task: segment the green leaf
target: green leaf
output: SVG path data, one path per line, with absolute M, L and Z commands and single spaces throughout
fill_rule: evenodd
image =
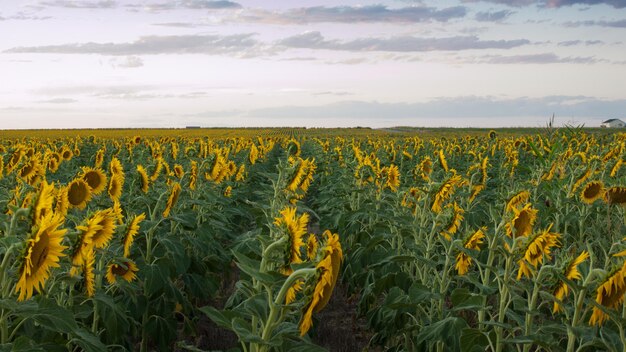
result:
M 438 321 L 421 329 L 416 338 L 417 343 L 420 345 L 424 343 L 430 344 L 437 341 L 443 341 L 449 350 L 460 350 L 460 337 L 463 329 L 467 327 L 467 323 L 463 319 L 456 317 L 449 317 L 439 321 Z
M 484 308 L 485 297 L 477 294 L 472 293 L 466 288 L 458 288 L 452 291 L 450 298 L 452 302 L 453 308 L 454 311 L 463 310 L 480 310 Z
M 465 328 L 462 332 L 460 339 L 461 347 L 461 352 L 480 352 L 485 351 L 489 343 L 489 339 L 484 333 L 477 329 Z

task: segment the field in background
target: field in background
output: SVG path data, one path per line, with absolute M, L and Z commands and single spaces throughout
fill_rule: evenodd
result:
M 332 350 L 535 351 L 626 350 L 626 262 L 625 171 L 626 135 L 610 129 L 550 128 L 528 129 L 430 129 L 399 127 L 384 129 L 250 129 L 42 130 L 0 131 L 0 350 L 199 350 L 238 349 L 246 351 Z

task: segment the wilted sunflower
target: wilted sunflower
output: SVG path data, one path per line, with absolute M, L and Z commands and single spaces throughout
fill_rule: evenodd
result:
M 580 195 L 582 201 L 587 204 L 592 204 L 598 199 L 602 197 L 604 192 L 604 184 L 600 181 L 592 181 L 585 185 L 585 186 L 581 192 Z
M 580 176 L 578 178 L 575 182 L 573 186 L 572 185 L 571 193 L 575 193 L 578 188 L 590 177 L 592 176 L 593 172 L 594 171 L 592 167 L 588 167 L 586 171 Z
M 120 198 L 122 194 L 122 190 L 124 183 L 124 178 L 122 174 L 113 174 L 110 179 L 108 189 L 108 193 L 110 197 L 113 201 L 119 201 Z
M 175 164 L 174 167 L 174 173 L 177 178 L 181 180 L 184 175 L 184 171 L 182 165 L 178 164 Z
M 614 166 L 612 168 L 610 173 L 610 177 L 616 177 L 624 162 L 623 159 L 618 159 Z
M 278 226 L 284 226 L 289 237 L 290 248 L 289 252 L 288 261 L 284 266 L 284 270 L 289 271 L 289 265 L 300 263 L 302 262 L 301 253 L 301 248 L 304 244 L 303 237 L 306 233 L 309 216 L 307 213 L 303 213 L 300 217 L 297 217 L 295 207 L 287 207 L 280 212 L 280 217 L 275 218 L 274 224 Z
M 604 198 L 606 202 L 610 205 L 616 204 L 620 204 L 621 205 L 626 204 L 626 187 L 611 187 L 605 191 Z
M 474 250 L 480 250 L 480 245 L 482 245 L 485 234 L 486 228 L 483 227 L 475 232 L 466 240 L 464 244 L 464 248 Z M 472 262 L 472 258 L 464 252 L 460 252 L 456 258 L 456 263 L 455 268 L 459 275 L 464 275 L 468 272 Z
M 527 202 L 530 197 L 530 192 L 526 190 L 518 193 L 509 199 L 506 206 L 506 210 L 507 212 L 511 212 L 518 208 L 522 205 Z
M 449 223 L 446 227 L 441 233 L 449 242 L 451 240 L 451 236 L 457 232 L 461 224 L 464 219 L 464 210 L 460 207 L 459 207 L 456 202 L 448 206 L 453 209 L 453 213 Z
M 507 235 L 514 237 L 527 236 L 531 234 L 532 230 L 537 218 L 538 211 L 532 208 L 532 205 L 529 203 L 524 206 L 521 210 L 514 209 L 515 216 L 510 222 L 506 224 Z
M 137 278 L 136 273 L 138 272 L 138 268 L 132 260 L 126 258 L 119 263 L 112 263 L 108 265 L 106 274 L 106 278 L 109 284 L 114 284 L 119 276 L 126 281 L 130 282 Z
M 527 244 L 523 251 L 523 258 L 518 261 L 520 268 L 518 272 L 517 280 L 520 280 L 524 276 L 531 277 L 532 275 L 529 269 L 528 264 L 537 269 L 538 265 L 543 263 L 543 258 L 551 259 L 551 251 L 553 247 L 557 247 L 560 245 L 559 240 L 561 234 L 550 232 L 552 225 L 552 223 L 548 228 L 528 240 Z
M 91 200 L 92 194 L 91 189 L 88 183 L 81 178 L 77 178 L 72 181 L 67 187 L 67 192 L 69 207 L 74 207 L 80 209 L 84 209 L 87 203 Z
M 583 277 L 578 269 L 578 265 L 582 263 L 589 257 L 589 253 L 587 251 L 583 251 L 578 257 L 572 259 L 564 269 L 563 276 L 567 279 L 572 281 L 579 280 Z M 554 295 L 559 301 L 563 301 L 565 297 L 567 297 L 569 293 L 569 288 L 568 284 L 564 281 L 560 281 L 554 291 Z M 563 310 L 559 303 L 554 302 L 553 309 L 553 313 L 556 313 Z
M 626 292 L 626 284 L 625 280 L 626 276 L 626 272 L 622 266 L 606 277 L 602 283 L 598 286 L 596 296 L 596 302 L 601 305 L 613 309 L 618 309 L 622 306 Z M 594 306 L 592 314 L 588 324 L 593 325 L 601 325 L 608 319 L 608 315 L 599 308 Z
M 306 334 L 312 325 L 312 316 L 313 312 L 318 312 L 322 310 L 328 302 L 331 296 L 339 275 L 339 271 L 343 257 L 342 250 L 338 234 L 333 234 L 327 230 L 322 235 L 327 239 L 323 250 L 323 259 L 316 265 L 317 271 L 317 280 L 311 300 L 304 309 L 304 313 L 299 324 L 300 335 Z
M 59 214 L 49 212 L 42 218 L 37 226 L 33 228 L 34 234 L 27 241 L 22 263 L 19 273 L 20 277 L 16 285 L 15 292 L 19 293 L 18 300 L 22 301 L 31 297 L 34 290 L 41 292 L 46 281 L 50 275 L 50 269 L 54 267 L 59 267 L 59 259 L 66 255 L 62 252 L 66 247 L 61 245 L 64 236 L 67 230 L 58 228 L 63 224 L 63 217 Z
M 172 209 L 176 203 L 180 195 L 181 191 L 181 187 L 179 183 L 174 183 L 171 189 L 170 194 L 167 201 L 165 210 L 164 210 L 162 215 L 164 218 L 168 217 Z

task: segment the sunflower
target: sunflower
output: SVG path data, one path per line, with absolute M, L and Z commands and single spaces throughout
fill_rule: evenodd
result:
M 449 242 L 451 239 L 451 235 L 455 234 L 458 230 L 461 224 L 464 219 L 464 210 L 460 207 L 459 207 L 456 202 L 448 206 L 453 209 L 453 215 L 445 230 L 441 232 L 441 235 L 445 237 Z
M 317 280 L 311 300 L 305 307 L 304 313 L 299 324 L 299 329 L 302 336 L 307 333 L 312 325 L 312 316 L 313 312 L 318 312 L 322 310 L 328 302 L 331 296 L 339 275 L 339 271 L 343 257 L 342 250 L 338 234 L 333 234 L 327 230 L 322 234 L 326 239 L 326 243 L 322 250 L 324 254 L 323 259 L 316 265 L 317 271 Z
M 141 190 L 146 194 L 149 190 L 149 182 L 150 184 L 149 178 L 145 169 L 142 165 L 138 164 L 136 168 L 137 171 L 140 177 L 141 186 Z
M 125 233 L 123 241 L 124 253 L 124 257 L 128 257 L 130 254 L 130 246 L 132 245 L 134 238 L 138 232 L 140 228 L 140 224 L 146 217 L 145 213 L 134 216 L 130 222 Z
M 94 167 L 96 168 L 100 168 L 102 165 L 104 161 L 104 157 L 105 149 L 100 149 L 96 154 L 95 158 L 95 162 Z
M 235 176 L 235 180 L 238 182 L 240 182 L 244 180 L 246 176 L 246 168 L 245 164 L 241 164 Z
M 84 255 L 84 259 L 82 264 L 82 268 L 86 293 L 88 297 L 93 297 L 95 293 L 95 252 L 93 247 L 89 247 L 86 251 Z
M 538 212 L 536 209 L 532 209 L 532 205 L 529 203 L 524 206 L 521 210 L 514 209 L 515 216 L 510 222 L 506 224 L 507 235 L 514 237 L 527 236 L 531 234 L 534 225 L 536 221 Z
M 589 253 L 587 251 L 583 251 L 579 256 L 570 260 L 568 264 L 564 269 L 563 276 L 567 279 L 572 281 L 579 280 L 583 277 L 578 269 L 578 265 L 582 263 L 589 257 Z M 569 293 L 569 288 L 568 284 L 564 281 L 560 281 L 554 291 L 554 295 L 559 301 L 563 301 L 565 297 L 567 297 Z M 563 310 L 559 303 L 554 302 L 553 309 L 553 314 Z
M 295 192 L 302 182 L 307 173 L 306 166 L 306 161 L 300 158 L 296 159 L 290 157 L 289 162 L 294 169 L 294 171 L 287 185 L 287 189 L 290 191 Z
M 114 284 L 117 278 L 121 277 L 123 279 L 128 282 L 131 282 L 137 278 L 136 273 L 138 272 L 138 268 L 134 262 L 128 258 L 124 258 L 120 263 L 112 263 L 108 265 L 106 273 L 106 278 L 109 284 Z
M 48 171 L 49 171 L 52 173 L 56 173 L 56 170 L 57 172 L 59 167 L 59 163 L 58 159 L 52 157 L 48 159 L 47 166 Z
M 95 195 L 102 193 L 106 187 L 107 182 L 107 178 L 103 170 L 99 168 L 83 167 L 81 175 L 79 177 L 83 179 L 91 188 L 92 193 Z
M 81 225 L 76 227 L 79 232 L 78 240 L 74 248 L 72 255 L 72 265 L 76 267 L 82 267 L 84 261 L 87 255 L 88 250 L 93 247 L 93 236 L 104 228 L 100 223 L 102 218 L 94 215 L 85 221 L 85 223 Z
M 122 190 L 124 183 L 124 178 L 122 174 L 113 174 L 110 179 L 108 189 L 108 193 L 110 197 L 113 201 L 119 201 L 120 198 L 122 194 Z
M 490 130 L 488 133 L 488 137 L 493 140 L 497 138 L 497 134 L 495 130 Z
M 464 248 L 472 250 L 480 250 L 480 245 L 482 245 L 485 234 L 486 228 L 483 227 L 478 230 L 468 237 L 464 244 Z M 464 252 L 460 252 L 456 258 L 456 263 L 455 268 L 459 275 L 464 275 L 468 272 L 472 262 L 472 258 Z
M 419 169 L 421 170 L 421 176 L 424 181 L 428 182 L 430 179 L 430 175 L 432 171 L 432 163 L 431 158 L 427 156 L 421 161 L 419 165 Z
M 442 168 L 447 172 L 449 171 L 449 169 L 445 155 L 443 149 L 440 149 L 438 153 L 439 155 L 439 161 Z
M 577 179 L 572 187 L 571 192 L 571 193 L 575 193 L 578 188 L 593 174 L 593 168 L 589 167 L 588 167 L 586 171 Z
M 88 183 L 81 178 L 77 178 L 68 184 L 67 189 L 67 193 L 69 205 L 70 209 L 74 207 L 80 209 L 84 209 L 87 203 L 91 200 L 92 194 L 91 189 Z
M 297 292 L 300 292 L 303 288 L 304 284 L 304 280 L 299 279 L 295 282 L 287 291 L 285 298 L 285 304 L 289 304 L 295 301 Z
M 487 157 L 485 157 L 481 163 L 481 165 L 482 181 L 481 179 L 482 184 L 486 184 L 488 175 L 487 173 L 488 167 L 489 166 L 488 163 L 489 158 Z
M 116 228 L 116 218 L 113 209 L 109 208 L 104 210 L 101 210 L 96 213 L 92 217 L 97 224 L 101 226 L 99 230 L 94 233 L 92 240 L 95 248 L 102 248 L 106 247 L 112 238 L 114 232 Z
M 306 173 L 299 187 L 303 192 L 307 192 L 310 185 L 313 180 L 314 175 L 317 168 L 315 164 L 315 162 L 314 158 L 310 160 L 308 159 L 305 160 L 306 164 Z
M 310 234 L 307 241 L 306 252 L 307 250 L 307 256 L 309 260 L 311 260 L 315 259 L 317 253 L 318 247 L 318 242 L 316 237 L 314 234 Z
M 120 161 L 117 157 L 113 157 L 109 165 L 109 168 L 112 175 L 122 175 L 124 174 L 123 167 Z
M 443 202 L 447 199 L 453 194 L 455 190 L 454 187 L 462 183 L 462 179 L 460 175 L 454 175 L 441 184 L 433 199 L 431 210 L 436 213 L 440 213 L 442 209 Z
M 252 143 L 249 153 L 249 158 L 250 164 L 254 165 L 257 159 L 258 159 L 259 153 L 258 149 L 254 143 Z
M 65 145 L 62 149 L 61 154 L 62 159 L 66 161 L 69 161 L 73 156 L 73 152 L 67 147 Z
M 58 228 L 63 224 L 63 215 L 49 212 L 42 218 L 37 226 L 33 228 L 33 235 L 27 241 L 22 264 L 19 271 L 20 277 L 16 285 L 15 292 L 19 294 L 18 301 L 22 301 L 31 297 L 34 290 L 41 292 L 46 281 L 50 275 L 50 269 L 54 267 L 59 267 L 59 259 L 66 255 L 62 252 L 66 247 L 61 245 L 64 236 L 67 230 Z
M 69 207 L 69 203 L 68 192 L 67 187 L 63 187 L 59 189 L 58 188 L 56 195 L 56 201 L 54 209 L 55 212 L 61 214 L 64 218 L 67 214 L 67 212 Z
M 167 201 L 165 210 L 163 211 L 162 215 L 164 218 L 168 217 L 172 209 L 176 203 L 180 195 L 181 191 L 181 187 L 179 183 L 174 183 L 171 189 L 170 194 Z
M 52 205 L 54 200 L 54 196 L 55 190 L 54 184 L 49 184 L 44 180 L 40 185 L 40 190 L 36 199 L 33 206 L 33 225 L 39 222 L 44 216 L 52 211 Z
M 175 164 L 174 167 L 174 173 L 177 178 L 182 179 L 183 175 L 184 177 L 184 172 L 183 167 L 179 164 Z
M 35 157 L 31 157 L 18 172 L 19 177 L 20 177 L 29 184 L 34 184 L 33 179 L 39 174 L 44 172 L 43 167 L 40 162 L 39 158 Z
M 481 192 L 485 189 L 485 186 L 481 184 L 477 184 L 472 186 L 471 191 L 470 197 L 468 198 L 468 202 L 471 203 L 475 200 L 478 195 Z
M 557 233 L 549 232 L 552 226 L 551 224 L 548 228 L 528 240 L 526 246 L 523 251 L 523 258 L 518 261 L 520 268 L 518 272 L 517 280 L 520 280 L 524 276 L 531 277 L 532 273 L 529 269 L 528 264 L 535 268 L 540 264 L 542 264 L 544 257 L 550 260 L 552 247 L 559 247 L 559 239 L 561 235 Z
M 614 166 L 612 168 L 610 173 L 610 177 L 616 177 L 624 162 L 623 159 L 618 159 Z
M 301 254 L 301 248 L 304 244 L 302 237 L 303 237 L 306 232 L 309 219 L 309 215 L 305 212 L 299 217 L 296 216 L 296 207 L 287 207 L 280 212 L 280 217 L 275 218 L 274 224 L 278 226 L 283 226 L 286 228 L 290 243 L 290 247 L 288 261 L 284 266 L 286 271 L 290 264 L 302 263 Z
M 524 190 L 511 197 L 507 203 L 506 207 L 506 211 L 508 212 L 512 212 L 517 209 L 522 205 L 527 202 L 530 197 L 530 192 L 526 190 Z
M 626 272 L 622 266 L 606 277 L 602 283 L 598 286 L 596 296 L 596 302 L 600 305 L 613 309 L 618 309 L 622 306 L 626 292 Z M 593 325 L 601 325 L 608 319 L 608 315 L 599 308 L 594 306 L 592 314 L 588 324 Z
M 625 204 L 626 202 L 626 187 L 611 187 L 605 191 L 604 198 L 604 199 L 609 205 L 616 204 Z
M 604 184 L 600 181 L 594 181 L 587 183 L 581 192 L 580 195 L 582 201 L 587 204 L 593 204 L 595 201 L 603 196 L 604 188 Z
M 192 160 L 190 168 L 189 187 L 191 190 L 195 190 L 196 188 L 198 176 L 198 169 L 197 162 Z
M 397 166 L 392 164 L 386 169 L 386 181 L 385 186 L 389 188 L 394 192 L 396 192 L 400 184 L 400 174 Z
M 232 188 L 230 185 L 226 187 L 223 193 L 224 196 L 230 198 L 232 194 Z

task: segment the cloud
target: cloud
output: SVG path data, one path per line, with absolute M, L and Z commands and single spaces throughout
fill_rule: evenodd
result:
M 457 6 L 440 9 L 424 6 L 415 6 L 399 8 L 389 8 L 383 5 L 371 5 L 369 6 L 346 6 L 328 7 L 322 6 L 295 8 L 282 12 L 275 12 L 263 10 L 248 11 L 237 14 L 236 19 L 243 22 L 255 22 L 289 24 L 332 23 L 369 23 L 378 22 L 401 23 L 415 23 L 435 21 L 446 22 L 452 19 L 465 17 L 467 10 L 464 6 Z
M 428 102 L 416 103 L 387 103 L 356 101 L 346 101 L 318 106 L 284 106 L 253 110 L 243 113 L 244 117 L 282 118 L 293 120 L 294 115 L 303 121 L 319 118 L 352 118 L 354 122 L 363 119 L 381 119 L 385 118 L 396 119 L 427 118 L 490 118 L 549 117 L 553 112 L 556 116 L 577 117 L 592 117 L 603 118 L 613 116 L 620 116 L 626 109 L 626 99 L 616 100 L 604 100 L 592 97 L 580 96 L 552 96 L 537 98 L 524 97 L 504 99 L 499 99 L 491 97 L 463 96 L 461 97 L 441 97 Z M 507 120 L 508 125 L 517 124 L 519 120 Z M 218 112 L 213 115 L 219 116 Z
M 594 5 L 603 4 L 615 7 L 616 8 L 626 8 L 626 2 L 623 0 L 461 0 L 464 2 L 477 2 L 481 1 L 502 4 L 515 7 L 519 7 L 533 5 L 537 5 L 541 7 L 557 8 L 559 7 L 577 5 Z
M 16 47 L 4 51 L 4 53 L 48 53 L 71 54 L 96 54 L 118 56 L 167 54 L 207 54 L 211 55 L 234 54 L 244 55 L 244 57 L 256 55 L 259 44 L 257 40 L 253 38 L 254 34 L 237 34 L 233 35 L 193 35 L 171 36 L 145 36 L 133 42 L 123 43 L 79 43 L 30 47 Z
M 68 104 L 78 102 L 78 100 L 69 98 L 54 98 L 56 99 L 52 99 L 40 101 L 41 103 L 54 104 Z
M 56 0 L 54 1 L 45 1 L 39 2 L 39 6 L 50 7 L 57 7 L 77 9 L 109 9 L 117 7 L 117 2 L 108 0 L 98 1 L 82 1 L 60 0 Z
M 296 48 L 354 51 L 373 51 L 406 52 L 445 51 L 467 50 L 474 49 L 508 49 L 528 44 L 531 42 L 525 39 L 509 40 L 481 40 L 475 36 L 462 36 L 442 38 L 421 38 L 409 36 L 402 36 L 386 38 L 362 38 L 348 41 L 328 40 L 323 37 L 320 32 L 315 31 L 301 34 L 286 38 L 277 43 L 283 47 Z
M 496 22 L 501 21 L 507 18 L 516 12 L 512 11 L 506 10 L 500 10 L 502 11 L 490 12 L 478 12 L 475 17 L 476 20 L 482 22 Z
M 592 57 L 560 57 L 553 53 L 545 53 L 541 54 L 517 55 L 506 56 L 498 55 L 488 55 L 478 59 L 475 63 L 502 64 L 552 64 L 559 63 L 582 64 L 592 64 L 606 61 Z
M 621 20 L 614 20 L 610 21 L 604 20 L 598 20 L 576 21 L 571 21 L 564 24 L 566 27 L 570 27 L 593 26 L 609 27 L 618 28 L 626 28 L 626 18 Z
M 222 10 L 239 9 L 243 7 L 240 4 L 232 1 L 222 0 L 215 0 L 211 1 L 207 0 L 185 0 L 183 1 L 173 1 L 160 3 L 144 4 L 126 4 L 125 7 L 134 11 L 144 10 L 150 12 L 157 12 L 183 9 L 206 10 Z
M 584 45 L 588 46 L 593 45 L 598 45 L 605 44 L 603 41 L 599 40 L 589 40 L 585 41 L 579 40 L 572 40 L 570 41 L 563 41 L 556 44 L 559 46 L 563 46 L 567 47 L 571 46 Z

